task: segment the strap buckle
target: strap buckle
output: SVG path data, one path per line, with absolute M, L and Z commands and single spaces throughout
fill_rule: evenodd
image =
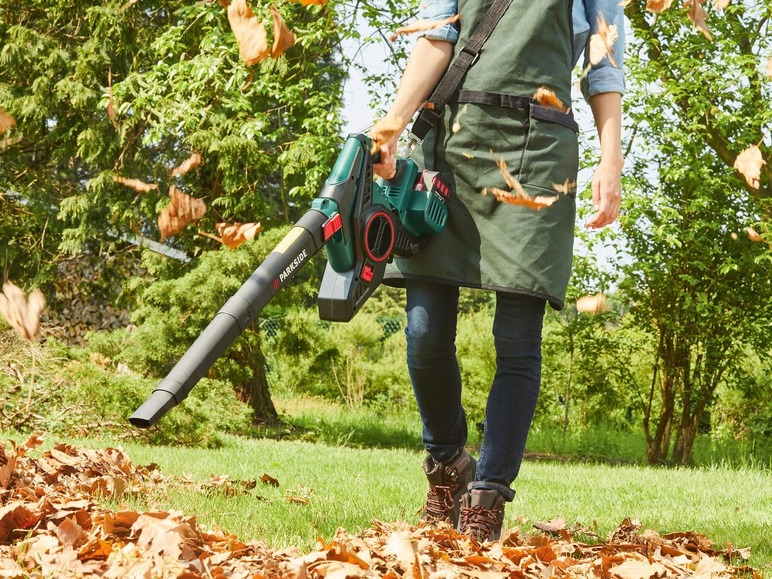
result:
M 472 60 L 468 67 L 472 66 L 479 60 L 480 54 L 480 50 L 476 50 L 470 47 L 468 43 L 462 47 L 461 52 L 472 56 Z

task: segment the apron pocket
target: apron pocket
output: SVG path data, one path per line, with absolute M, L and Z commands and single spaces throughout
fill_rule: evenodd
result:
M 566 181 L 575 182 L 578 174 L 578 141 L 576 133 L 569 128 L 558 123 L 531 117 L 520 177 L 521 183 L 550 190 L 555 186 L 562 186 Z

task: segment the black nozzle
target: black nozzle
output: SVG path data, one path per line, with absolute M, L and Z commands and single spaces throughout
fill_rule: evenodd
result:
M 153 425 L 172 408 L 179 404 L 174 395 L 167 391 L 157 388 L 143 404 L 130 416 L 129 421 L 132 425 L 141 428 L 148 428 Z

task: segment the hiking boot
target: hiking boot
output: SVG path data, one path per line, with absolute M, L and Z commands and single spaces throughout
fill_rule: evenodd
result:
M 441 463 L 428 456 L 423 463 L 423 468 L 429 482 L 429 487 L 422 520 L 432 522 L 449 521 L 453 527 L 457 528 L 459 517 L 460 499 L 466 493 L 467 485 L 475 479 L 476 461 L 465 449 L 461 449 L 455 457 L 447 462 Z
M 459 531 L 472 537 L 479 542 L 496 540 L 500 538 L 504 515 L 505 499 L 501 494 L 494 490 L 478 489 L 473 489 L 463 495 L 460 510 L 460 522 Z

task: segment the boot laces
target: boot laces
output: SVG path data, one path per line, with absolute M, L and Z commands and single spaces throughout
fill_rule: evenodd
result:
M 501 511 L 496 509 L 487 509 L 480 505 L 475 505 L 471 507 L 461 507 L 460 512 L 462 524 L 461 525 L 462 532 L 468 534 L 481 541 L 487 540 L 493 531 L 498 529 L 500 524 Z
M 454 508 L 454 502 L 452 492 L 452 487 L 445 485 L 433 485 L 429 487 L 425 508 L 425 515 L 431 518 L 441 520 L 449 517 L 449 512 Z

